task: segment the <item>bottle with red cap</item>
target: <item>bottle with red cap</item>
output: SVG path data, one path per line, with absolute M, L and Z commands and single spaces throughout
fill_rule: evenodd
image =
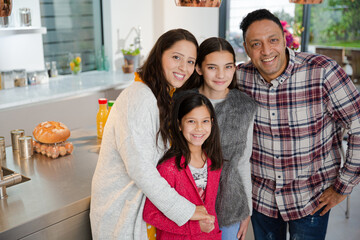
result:
M 108 113 L 107 106 L 107 99 L 105 98 L 99 98 L 98 101 L 99 105 L 99 109 L 96 117 L 97 125 L 97 137 L 101 139 L 102 138 L 105 125 L 107 118 Z

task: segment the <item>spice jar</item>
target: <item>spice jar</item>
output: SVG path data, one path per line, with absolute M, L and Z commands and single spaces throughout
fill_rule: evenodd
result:
M 23 136 L 18 138 L 19 144 L 19 154 L 21 159 L 25 159 L 30 158 L 33 154 L 33 141 L 31 136 Z
M 11 71 L 2 71 L 0 74 L 1 74 L 2 84 L 3 89 L 15 88 L 14 87 L 14 82 L 13 75 L 13 71 L 9 70 Z
M 11 130 L 10 132 L 12 144 L 12 147 L 13 151 L 18 151 L 19 149 L 19 138 L 24 136 L 25 132 L 23 129 L 14 129 L 16 130 Z
M 5 159 L 6 159 L 6 155 L 5 144 L 5 138 L 2 136 L 0 136 L 0 161 L 1 161 Z
M 22 87 L 27 86 L 27 81 L 26 70 L 24 69 L 17 69 L 15 70 L 14 71 L 14 86 L 17 87 Z
M 36 72 L 29 72 L 28 71 L 27 76 L 28 85 L 36 85 L 37 83 L 37 76 Z
M 52 61 L 51 64 L 51 77 L 57 77 L 58 76 L 58 72 L 57 68 L 56 61 Z
M 49 78 L 48 74 L 46 70 L 39 70 L 41 71 L 36 71 L 36 82 L 37 84 L 41 84 L 48 83 L 49 82 Z

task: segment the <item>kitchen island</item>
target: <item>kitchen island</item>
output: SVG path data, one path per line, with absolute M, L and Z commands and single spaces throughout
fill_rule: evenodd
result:
M 10 131 L 14 129 L 24 129 L 26 135 L 31 135 L 35 126 L 44 121 L 56 121 L 64 123 L 70 130 L 81 128 L 87 128 L 96 124 L 96 115 L 98 108 L 98 98 L 105 98 L 111 100 L 115 100 L 121 91 L 132 83 L 134 78 L 133 74 L 125 74 L 121 72 L 114 72 L 94 71 L 72 75 L 61 76 L 54 78 L 50 78 L 48 83 L 31 86 L 0 90 L 0 136 L 5 136 L 6 146 L 10 146 Z
M 0 239 L 22 239 L 26 240 L 35 239 L 64 239 L 68 240 L 91 239 L 91 234 L 89 218 L 90 197 L 91 189 L 91 181 L 97 162 L 100 143 L 96 136 L 96 129 L 95 128 L 73 130 L 69 139 L 74 145 L 74 149 L 73 153 L 56 159 L 52 159 L 36 152 L 32 158 L 20 161 L 18 153 L 12 151 L 11 147 L 6 147 L 6 160 L 2 160 L 2 166 L 28 177 L 30 180 L 7 188 L 7 193 L 8 197 L 4 199 L 0 199 Z

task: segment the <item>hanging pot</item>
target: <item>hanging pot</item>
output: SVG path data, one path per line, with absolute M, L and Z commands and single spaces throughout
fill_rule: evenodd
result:
M 12 7 L 12 0 L 0 0 L 0 17 L 7 17 L 11 15 Z
M 290 3 L 303 4 L 320 4 L 324 1 L 322 0 L 289 0 Z

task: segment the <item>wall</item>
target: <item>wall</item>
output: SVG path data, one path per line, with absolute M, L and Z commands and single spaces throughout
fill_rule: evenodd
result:
M 116 71 L 120 69 L 123 62 L 123 57 L 121 51 L 122 48 L 127 48 L 132 43 L 133 43 L 136 36 L 135 32 L 129 33 L 132 28 L 135 27 L 141 26 L 141 33 L 143 52 L 149 52 L 152 44 L 153 44 L 153 20 L 152 22 L 153 14 L 153 0 L 109 0 L 107 1 L 103 1 L 103 18 L 105 50 L 109 58 L 111 65 L 111 70 Z
M 219 8 L 190 7 L 177 7 L 175 4 L 175 0 L 154 0 L 154 7 L 156 15 L 155 14 L 154 23 L 156 27 L 154 34 L 155 40 L 163 33 L 171 29 L 176 28 L 183 28 L 188 30 L 193 33 L 199 42 L 199 44 L 205 39 L 209 37 L 218 36 L 219 22 Z
M 135 36 L 134 32 L 125 40 L 131 28 L 141 26 L 142 38 L 142 54 L 145 58 L 160 35 L 169 30 L 175 28 L 183 28 L 188 30 L 194 34 L 200 43 L 206 38 L 213 36 L 218 36 L 218 30 L 219 8 L 203 8 L 177 7 L 174 0 L 111 0 L 107 1 L 103 1 L 103 12 L 105 50 L 111 62 L 111 68 L 114 72 L 120 70 L 123 63 L 123 59 L 120 49 L 128 46 L 132 43 Z

